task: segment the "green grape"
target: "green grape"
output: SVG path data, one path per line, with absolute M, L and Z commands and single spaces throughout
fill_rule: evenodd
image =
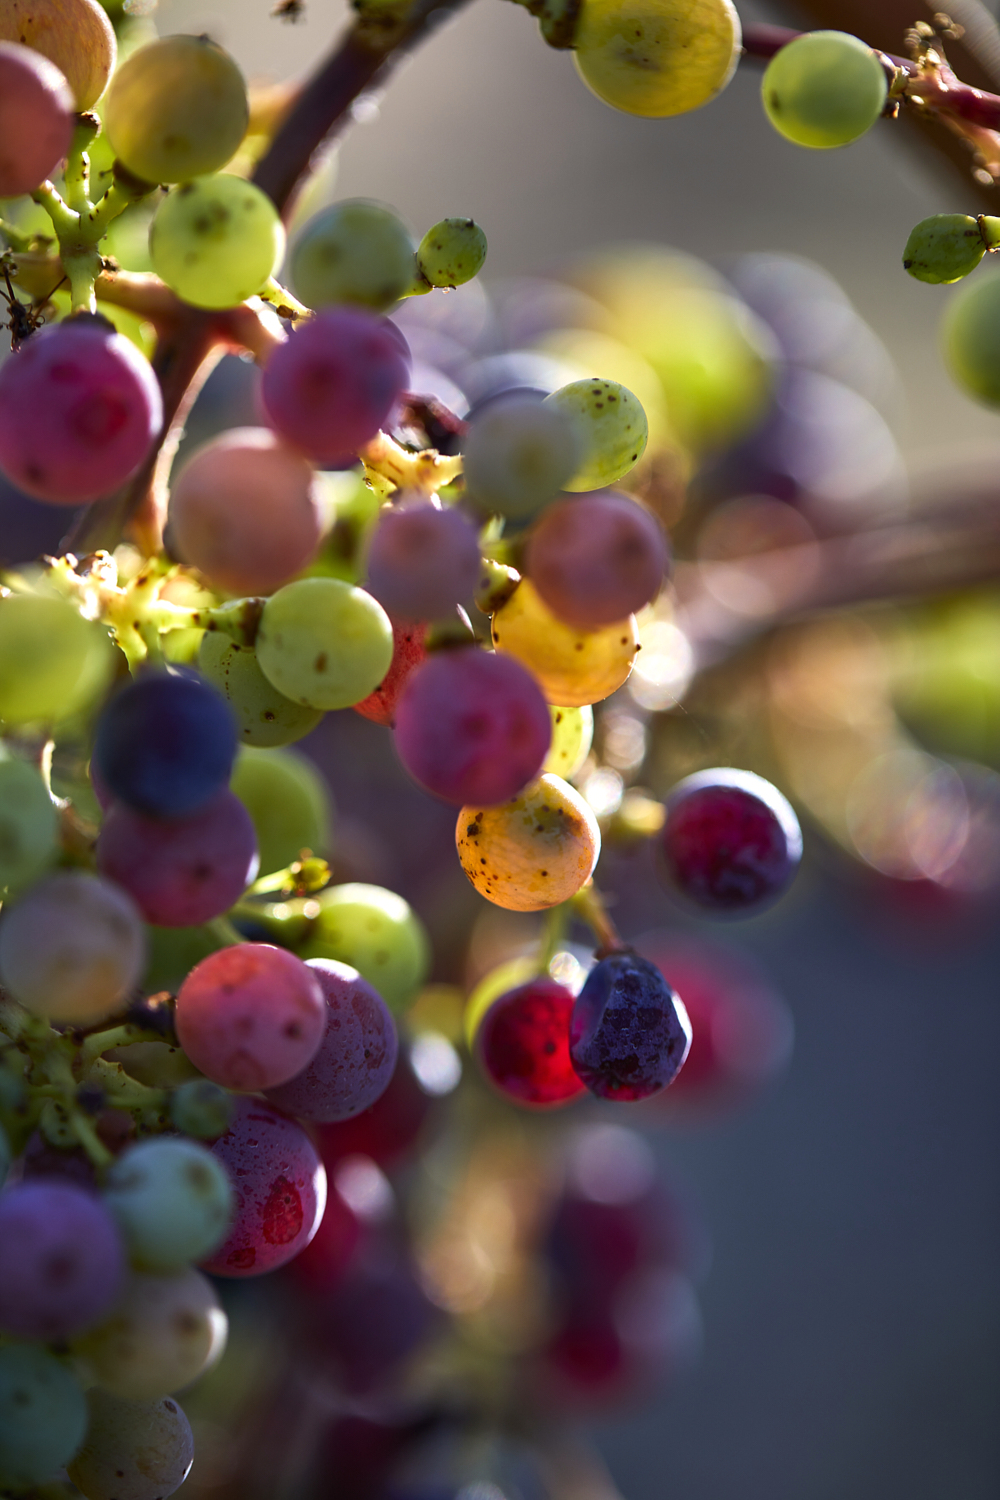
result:
M 170 1112 L 172 1124 L 184 1134 L 208 1141 L 214 1140 L 226 1132 L 233 1117 L 233 1097 L 227 1090 L 207 1079 L 197 1078 L 183 1084 L 171 1095 Z
M 770 61 L 762 79 L 762 95 L 765 111 L 772 125 L 787 139 L 801 146 L 822 149 L 844 146 L 863 136 L 881 115 L 887 98 L 887 81 L 883 66 L 874 51 L 858 38 L 840 31 L 822 30 L 800 35 L 781 49 Z
M 399 299 L 409 287 L 414 277 L 414 255 L 411 237 L 397 214 L 379 204 L 361 200 L 343 200 L 324 209 L 307 223 L 292 249 L 291 280 L 296 293 L 309 306 L 316 309 L 347 302 L 382 312 Z
M 63 599 L 24 594 L 0 597 L 0 719 L 10 724 L 62 721 L 91 704 L 106 689 L 113 670 L 113 653 L 107 631 L 83 618 L 74 606 Z
M 299 703 L 323 710 L 347 708 L 363 700 L 381 683 L 389 669 L 393 653 L 392 625 L 387 614 L 370 594 L 343 581 L 329 578 L 309 578 L 294 582 L 278 590 L 265 603 L 256 642 L 257 660 L 262 672 L 281 693 Z
M 15 886 L 33 880 L 55 856 L 57 849 L 58 820 L 56 810 L 40 774 L 34 767 L 14 758 L 0 762 L 0 885 Z
M 71 1373 L 49 1352 L 36 1344 L 13 1344 L 0 1349 L 0 1487 L 27 1488 L 54 1479 L 82 1444 L 87 1428 L 87 1405 L 82 1389 Z
M 203 635 L 198 653 L 198 669 L 228 700 L 236 716 L 240 737 L 244 744 L 261 747 L 272 747 L 290 744 L 307 734 L 322 720 L 322 711 L 291 701 L 276 690 L 260 670 L 254 648 L 242 646 L 222 631 L 208 631 Z
M 304 848 L 322 857 L 330 853 L 332 841 L 332 805 L 326 784 L 310 761 L 296 752 L 275 749 L 265 750 L 244 748 L 238 755 L 230 786 L 247 808 L 255 825 L 260 856 L 260 875 L 266 875 L 285 868 L 297 859 Z
M 547 396 L 544 406 L 559 409 L 573 420 L 584 447 L 584 457 L 580 466 L 564 487 L 574 492 L 595 490 L 614 483 L 631 469 L 644 452 L 648 436 L 646 416 L 637 398 L 625 387 L 617 382 L 597 377 L 570 383 Z
M 206 926 L 166 928 L 149 925 L 146 929 L 148 945 L 148 962 L 141 986 L 148 993 L 154 994 L 163 991 L 176 992 L 191 969 L 211 952 L 217 951 L 222 944 Z
M 152 183 L 179 183 L 217 171 L 232 158 L 245 135 L 249 119 L 249 106 L 245 81 L 234 59 L 206 36 L 175 35 L 152 42 L 129 56 L 113 78 L 104 108 L 104 128 L 119 159 L 136 177 Z
M 954 295 L 947 305 L 942 324 L 942 336 L 944 357 L 953 377 L 966 392 L 988 406 L 1000 407 L 1000 270 L 981 276 Z
M 471 419 L 463 444 L 464 473 L 470 497 L 484 508 L 513 519 L 524 520 L 555 497 L 578 468 L 584 448 L 584 439 L 571 415 L 525 394 L 513 393 L 485 407 Z
M 257 186 L 234 176 L 222 174 L 197 179 L 172 189 L 156 211 L 150 229 L 150 253 L 155 272 L 184 301 L 207 310 L 232 308 L 262 290 L 280 262 L 284 251 L 284 229 L 273 203 Z
M 454 288 L 471 280 L 479 273 L 486 259 L 487 243 L 483 230 L 470 218 L 448 218 L 433 226 L 422 239 L 416 253 L 417 263 L 420 272 L 433 287 Z
M 301 958 L 331 958 L 355 968 L 380 994 L 394 1012 L 400 1012 L 412 999 L 426 975 L 429 964 L 429 943 L 423 927 L 405 899 L 392 892 L 373 885 L 352 883 L 328 888 L 317 897 L 318 910 L 307 942 L 299 950 Z
M 180 1406 L 168 1397 L 153 1401 L 126 1400 L 95 1389 L 88 1393 L 89 1420 L 86 1441 L 67 1468 L 70 1478 L 88 1500 L 164 1500 L 179 1488 L 192 1466 L 194 1446 L 190 1426 Z
M 318 475 L 323 493 L 332 512 L 332 526 L 318 554 L 305 571 L 307 576 L 320 576 L 337 578 L 355 584 L 365 576 L 368 541 L 377 522 L 382 503 L 376 491 L 365 482 L 363 473 L 351 470 L 340 472 L 322 472 Z
M 740 54 L 741 32 L 738 16 L 730 0 L 583 0 L 574 35 L 575 63 L 586 84 L 603 101 L 620 110 L 639 116 L 661 118 L 700 108 L 722 90 L 732 77 Z
M 109 1168 L 104 1183 L 104 1201 L 118 1224 L 132 1264 L 142 1269 L 162 1273 L 176 1272 L 212 1253 L 224 1240 L 233 1214 L 233 1190 L 224 1166 L 207 1148 L 196 1142 L 166 1137 L 142 1140 L 126 1149 Z
M 103 1323 L 72 1341 L 72 1352 L 83 1361 L 85 1371 L 98 1386 L 116 1396 L 138 1401 L 157 1399 L 190 1384 L 222 1355 L 228 1330 L 227 1318 L 207 1277 L 191 1267 L 179 1275 L 154 1275 L 133 1271 L 111 1313 Z
M 594 731 L 593 708 L 589 704 L 575 707 L 549 705 L 552 722 L 552 740 L 550 749 L 542 768 L 542 772 L 555 774 L 568 781 L 583 767 L 592 746 Z
M 980 263 L 989 245 L 980 224 L 1000 227 L 1000 219 L 978 219 L 962 214 L 938 214 L 923 220 L 911 231 L 903 253 L 903 266 L 915 279 L 932 284 L 952 283 L 968 275 Z

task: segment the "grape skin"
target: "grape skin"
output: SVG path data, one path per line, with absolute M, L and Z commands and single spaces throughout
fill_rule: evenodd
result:
M 881 61 L 866 44 L 848 33 L 828 30 L 803 34 L 788 43 L 774 56 L 765 71 L 761 86 L 765 111 L 773 127 L 796 145 L 825 150 L 850 144 L 868 131 L 884 110 L 888 85 Z
M 323 712 L 294 702 L 278 692 L 259 669 L 254 648 L 243 646 L 222 631 L 206 631 L 202 638 L 197 661 L 199 671 L 227 700 L 236 717 L 240 739 L 246 745 L 267 748 L 291 744 L 307 734 L 322 720 Z
M 0 1349 L 0 1485 L 25 1488 L 53 1479 L 77 1451 L 85 1436 L 87 1420 L 86 1400 L 78 1382 L 52 1354 L 34 1344 L 14 1344 Z
M 476 527 L 459 511 L 450 507 L 439 508 L 428 501 L 403 497 L 396 504 L 383 508 L 368 545 L 367 588 L 392 617 L 400 617 L 415 622 L 443 617 L 458 604 L 472 599 L 480 573 L 480 554 Z
M 637 627 L 634 616 L 594 631 L 580 632 L 558 620 L 542 602 L 530 580 L 524 579 L 504 606 L 492 618 L 492 637 L 495 648 L 519 659 L 538 680 L 550 704 L 578 707 L 598 702 L 617 690 L 629 677 L 638 647 Z
M 0 41 L 24 44 L 52 62 L 68 82 L 77 112 L 88 111 L 102 95 L 115 68 L 117 45 L 114 29 L 98 0 L 0 0 Z
M 643 408 L 635 396 L 618 382 L 595 377 L 570 383 L 545 398 L 544 405 L 560 410 L 573 422 L 583 449 L 583 459 L 563 488 L 575 492 L 595 490 L 614 483 L 628 472 L 644 453 L 648 439 L 648 424 Z
M 28 48 L 3 40 L 0 44 L 0 197 L 14 197 L 31 192 L 53 174 L 69 150 L 73 134 L 73 101 L 65 79 L 53 64 Z
M 304 849 L 322 857 L 330 854 L 332 843 L 332 808 L 326 783 L 310 761 L 297 752 L 243 749 L 237 761 L 230 786 L 247 808 L 255 826 L 260 854 L 260 874 L 266 875 L 283 869 L 299 858 Z
M 583 451 L 583 439 L 569 415 L 531 397 L 515 394 L 492 403 L 470 419 L 462 450 L 465 479 L 471 499 L 484 508 L 515 519 L 526 519 L 555 497 L 578 468 Z
M 574 35 L 574 60 L 584 81 L 601 100 L 622 111 L 646 117 L 661 118 L 695 110 L 716 96 L 731 80 L 739 58 L 741 42 L 740 20 L 730 0 L 584 0 Z
M 390 611 L 393 635 L 393 658 L 388 672 L 374 692 L 353 707 L 356 712 L 378 724 L 389 727 L 393 726 L 399 698 L 411 674 L 427 657 L 425 646 L 426 628 L 424 624 L 394 619 Z
M 946 308 L 941 327 L 941 340 L 945 361 L 954 379 L 966 392 L 985 405 L 996 408 L 1000 404 L 1000 272 L 983 273 L 952 297 Z
M 55 807 L 38 770 L 25 762 L 13 758 L 0 763 L 0 887 L 25 884 L 38 877 L 56 855 L 58 821 Z
M 307 940 L 299 950 L 304 959 L 323 958 L 334 959 L 355 969 L 374 987 L 395 1014 L 407 1005 L 425 978 L 429 966 L 430 946 L 421 923 L 403 897 L 380 887 L 359 883 L 350 883 L 325 889 L 317 899 L 320 907 Z
M 66 1468 L 70 1478 L 88 1500 L 165 1500 L 180 1487 L 193 1465 L 194 1445 L 190 1425 L 177 1402 L 166 1397 L 149 1401 L 126 1400 L 95 1388 L 88 1393 L 88 1427 L 84 1444 Z
M 52 1342 L 65 1339 L 102 1319 L 118 1296 L 125 1277 L 125 1255 L 115 1223 L 98 1198 L 75 1185 L 59 1180 L 36 1180 L 21 1183 L 0 1196 L 0 1329 L 21 1338 Z
M 466 807 L 460 811 L 456 827 L 456 843 L 462 868 L 477 891 L 494 904 L 513 911 L 542 911 L 573 897 L 592 876 L 602 845 L 597 821 L 585 800 L 561 778 L 546 773 L 516 798 L 498 808 Z
M 327 710 L 349 707 L 367 697 L 382 682 L 392 662 L 393 646 L 391 621 L 379 603 L 363 590 L 336 579 L 310 578 L 289 584 L 270 597 L 265 604 L 256 641 L 258 665 L 275 688 L 293 700 L 318 709 Z
M 550 714 L 552 721 L 552 744 L 543 766 L 543 772 L 555 774 L 568 782 L 583 768 L 591 749 L 594 732 L 594 718 L 592 708 L 588 705 L 575 707 L 550 705 Z
M 85 708 L 104 691 L 114 668 L 110 639 L 103 627 L 84 619 L 68 601 L 37 595 L 12 595 L 0 598 L 0 719 L 8 724 L 57 722 Z
M 306 305 L 317 310 L 336 304 L 353 304 L 383 313 L 407 291 L 414 278 L 414 254 L 412 241 L 400 218 L 390 209 L 364 200 L 346 200 L 330 205 L 307 222 L 294 245 L 291 258 L 291 278 L 294 289 Z
M 127 1148 L 114 1162 L 105 1177 L 104 1200 L 122 1231 L 133 1265 L 140 1269 L 160 1273 L 180 1272 L 192 1261 L 200 1260 L 217 1248 L 227 1233 L 233 1212 L 233 1188 L 224 1169 L 205 1147 L 193 1141 L 165 1138 L 146 1138 Z
M 540 597 L 561 621 L 585 630 L 609 625 L 639 611 L 658 595 L 668 568 L 668 550 L 663 531 L 653 515 L 626 496 L 613 492 L 583 495 L 548 506 L 532 528 L 525 555 L 525 569 Z
M 179 1274 L 156 1275 L 133 1271 L 110 1315 L 102 1324 L 72 1342 L 73 1353 L 83 1361 L 86 1370 L 103 1391 L 129 1400 L 144 1401 L 160 1399 L 188 1385 L 222 1356 L 228 1331 L 227 1318 L 207 1277 L 192 1267 Z
M 150 227 L 150 255 L 155 272 L 182 300 L 194 306 L 210 310 L 231 309 L 262 290 L 282 260 L 285 241 L 284 228 L 271 200 L 255 185 L 235 176 L 219 174 L 195 179 L 177 186 L 161 201 Z

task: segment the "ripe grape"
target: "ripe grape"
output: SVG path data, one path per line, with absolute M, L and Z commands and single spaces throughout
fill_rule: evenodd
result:
M 974 270 L 990 247 L 989 240 L 997 241 L 996 229 L 1000 229 L 1000 219 L 983 217 L 982 221 L 967 215 L 957 214 L 938 214 L 922 220 L 911 232 L 903 252 L 903 266 L 915 279 L 932 284 L 952 283 L 961 279 Z M 986 229 L 990 225 L 994 226 L 993 231 Z
M 552 724 L 552 743 L 543 765 L 543 771 L 557 775 L 565 780 L 571 780 L 582 768 L 591 750 L 594 731 L 593 709 L 588 705 L 573 707 L 549 705 Z
M 73 1351 L 97 1385 L 110 1394 L 134 1401 L 156 1400 L 190 1384 L 222 1355 L 228 1331 L 227 1318 L 207 1277 L 192 1267 L 180 1274 L 156 1275 L 133 1271 L 109 1317 L 100 1325 L 72 1342 Z
M 396 1065 L 398 1043 L 394 1021 L 382 997 L 352 967 L 327 959 L 313 959 L 308 965 L 320 982 L 326 1005 L 326 1028 L 319 1051 L 305 1070 L 283 1085 L 267 1091 L 269 1100 L 280 1108 L 309 1121 L 329 1123 L 348 1118 L 370 1107 L 386 1090 Z
M 202 638 L 197 661 L 199 671 L 226 699 L 235 715 L 240 739 L 246 745 L 269 747 L 288 745 L 308 734 L 323 719 L 322 711 L 292 701 L 276 690 L 260 670 L 254 649 L 240 644 L 222 631 L 206 631 Z
M 382 681 L 391 665 L 393 650 L 391 621 L 379 603 L 367 592 L 335 578 L 308 578 L 286 585 L 265 602 L 256 642 L 257 660 L 264 674 L 277 690 L 295 701 L 324 711 L 352 706 L 368 696 Z
M 268 419 L 284 439 L 315 462 L 338 467 L 349 461 L 386 421 L 409 380 L 410 357 L 405 341 L 393 324 L 361 308 L 341 307 L 324 312 L 295 329 L 287 341 L 271 354 L 262 378 L 261 397 Z
M 243 749 L 237 761 L 230 786 L 247 808 L 254 823 L 260 854 L 260 871 L 265 875 L 284 869 L 299 858 L 304 849 L 322 857 L 330 853 L 332 840 L 330 798 L 325 782 L 312 764 L 301 754 L 276 750 L 262 751 Z
M 334 959 L 357 970 L 379 993 L 391 1010 L 397 1013 L 407 1005 L 426 976 L 429 963 L 429 943 L 422 925 L 402 896 L 373 885 L 350 883 L 324 889 L 317 899 L 320 909 L 311 926 L 309 937 L 299 950 L 304 958 Z
M 592 876 L 601 849 L 600 831 L 593 813 L 582 797 L 558 777 L 546 773 L 512 801 L 495 808 L 465 807 L 460 812 L 456 828 L 456 843 L 463 870 L 478 892 L 494 904 L 514 911 L 540 911 L 562 903 L 581 889 Z
M 38 877 L 57 852 L 58 819 L 54 804 L 38 770 L 25 762 L 13 758 L 0 762 L 0 886 L 15 886 L 25 884 Z
M 399 1048 L 396 1067 L 388 1086 L 380 1098 L 364 1112 L 347 1120 L 319 1127 L 315 1131 L 321 1156 L 328 1169 L 332 1171 L 347 1157 L 362 1155 L 389 1170 L 412 1152 L 431 1111 L 431 1101 L 419 1084 L 405 1049 Z
M 97 860 L 99 872 L 128 891 L 149 923 L 166 927 L 195 926 L 219 916 L 232 907 L 255 877 L 259 863 L 254 825 L 241 800 L 227 789 L 196 814 L 186 819 L 155 820 L 120 803 L 113 804 L 104 819 L 97 844 Z
M 326 1173 L 312 1141 L 300 1125 L 261 1100 L 238 1099 L 231 1128 L 210 1147 L 236 1184 L 236 1211 L 233 1226 L 225 1242 L 204 1265 L 214 1275 L 239 1277 L 263 1274 L 288 1262 L 312 1239 L 323 1216 L 326 1200 Z
M 67 80 L 77 112 L 88 111 L 104 92 L 115 67 L 117 48 L 114 30 L 99 0 L 0 0 L 0 41 L 23 44 L 49 59 Z
M 223 1167 L 207 1148 L 193 1141 L 166 1137 L 141 1140 L 126 1149 L 111 1166 L 104 1181 L 104 1199 L 124 1237 L 132 1263 L 140 1269 L 160 1273 L 180 1272 L 191 1262 L 202 1259 L 223 1241 L 232 1218 L 233 1188 Z
M 396 213 L 382 205 L 364 200 L 345 200 L 328 206 L 308 221 L 295 243 L 291 257 L 291 281 L 297 294 L 310 308 L 321 309 L 336 304 L 353 304 L 382 313 L 408 291 L 414 279 L 414 252 L 410 235 Z
M 629 471 L 645 451 L 648 435 L 648 426 L 645 412 L 637 399 L 626 387 L 615 381 L 595 377 L 570 383 L 545 398 L 545 407 L 559 410 L 572 421 L 584 454 L 563 488 L 574 492 L 595 490 L 614 483 Z
M 160 390 L 150 365 L 134 345 L 101 318 L 82 316 L 37 330 L 17 355 L 0 367 L 0 469 L 23 491 L 46 502 L 76 505 L 110 493 L 132 476 L 148 455 L 164 419 Z
M 52 1021 L 86 1025 L 97 1023 L 124 1006 L 143 973 L 146 955 L 145 935 L 139 912 L 129 896 L 108 881 L 81 871 L 64 871 L 45 877 L 6 910 L 0 928 L 0 981 L 20 1004 Z
M 126 1269 L 121 1239 L 111 1216 L 97 1197 L 68 1182 L 56 1180 L 25 1181 L 0 1196 L 0 1330 L 20 1338 L 52 1342 L 65 1339 L 103 1318 L 120 1292 Z
M 783 47 L 771 60 L 762 79 L 762 95 L 765 111 L 772 125 L 791 142 L 802 146 L 825 149 L 847 145 L 862 136 L 882 114 L 887 95 L 887 81 L 883 66 L 875 52 L 858 38 L 844 32 L 823 30 L 800 35 Z
M 280 264 L 284 251 L 285 236 L 282 223 L 271 200 L 254 184 L 233 175 L 219 175 L 195 178 L 176 187 L 160 202 L 150 226 L 150 254 L 154 271 L 184 302 L 206 309 L 233 308 L 261 290 Z
M 473 279 L 483 267 L 487 252 L 487 241 L 483 230 L 471 218 L 450 218 L 441 221 L 426 233 L 417 249 L 416 257 L 419 270 L 432 287 L 452 289 Z
M 496 998 L 486 1013 L 477 1031 L 477 1054 L 489 1079 L 504 1095 L 519 1103 L 543 1107 L 565 1104 L 583 1092 L 584 1086 L 573 1069 L 569 1052 L 569 1024 L 575 998 L 569 989 L 544 975 L 540 976 Z
M 267 944 L 243 943 L 212 953 L 191 970 L 177 996 L 176 1030 L 183 1049 L 197 1068 L 216 1083 L 235 1090 L 256 1091 L 282 1084 L 306 1068 L 319 1049 L 327 1019 L 322 989 L 308 967 L 288 951 Z
M 596 703 L 616 691 L 629 678 L 638 648 L 637 626 L 633 616 L 600 629 L 586 632 L 576 630 L 556 618 L 540 598 L 531 581 L 525 578 L 508 601 L 492 617 L 492 640 L 497 650 L 515 656 L 538 680 L 549 703 L 577 707 Z
M 95 1388 L 87 1396 L 89 1418 L 85 1442 L 67 1467 L 68 1475 L 87 1500 L 165 1500 L 178 1489 L 191 1469 L 194 1453 L 192 1432 L 185 1414 L 176 1401 L 166 1397 L 148 1401 L 124 1399 Z
M 519 988 L 540 975 L 539 965 L 536 959 L 526 956 L 507 960 L 487 972 L 479 981 L 467 997 L 462 1019 L 462 1027 L 466 1043 L 470 1051 L 474 1049 L 479 1028 L 490 1007 L 501 995 Z
M 425 645 L 426 625 L 393 619 L 390 611 L 393 636 L 393 657 L 388 672 L 374 692 L 353 706 L 355 711 L 376 723 L 390 727 L 394 724 L 398 701 L 411 674 L 427 657 Z
M 417 782 L 442 800 L 459 805 L 475 802 L 490 805 L 506 802 L 539 774 L 551 742 L 551 721 L 542 692 L 532 675 L 513 658 L 487 653 L 472 646 L 434 653 L 410 678 L 397 706 L 394 740 L 401 761 Z
M 87 1405 L 82 1389 L 71 1373 L 50 1352 L 34 1344 L 13 1344 L 0 1349 L 0 1485 L 18 1489 L 29 1488 L 53 1479 L 72 1457 L 84 1439 L 87 1423 Z
M 491 403 L 471 418 L 463 444 L 463 466 L 469 496 L 483 508 L 514 519 L 526 519 L 554 498 L 578 470 L 584 449 L 582 437 L 569 415 L 532 397 L 516 393 Z
M 269 594 L 300 572 L 311 559 L 321 540 L 323 528 L 318 482 L 309 463 L 265 428 L 237 428 L 226 431 L 199 448 L 183 466 L 171 487 L 169 518 L 173 540 L 180 555 L 201 571 L 214 589 L 237 595 Z
M 250 121 L 246 83 L 234 59 L 207 36 L 177 35 L 159 39 L 131 53 L 117 72 L 108 93 L 104 113 L 104 126 L 116 155 L 133 175 L 151 183 L 180 183 L 218 171 L 235 155 Z
M 573 39 L 575 62 L 584 81 L 598 97 L 615 108 L 639 116 L 661 118 L 697 109 L 717 95 L 730 82 L 740 54 L 741 32 L 739 17 L 729 0 L 611 0 L 583 0 Z
M 640 610 L 658 595 L 670 560 L 663 531 L 653 515 L 624 494 L 599 492 L 557 502 L 547 508 L 532 527 L 525 555 L 525 567 L 538 594 L 558 618 L 583 630 L 608 625 Z
M 225 1132 L 232 1120 L 233 1100 L 229 1093 L 207 1079 L 190 1079 L 172 1092 L 170 1103 L 170 1114 L 173 1125 L 184 1134 L 211 1141 Z
M 691 1043 L 691 1028 L 684 1008 L 656 966 L 632 952 L 623 952 L 601 959 L 591 970 L 575 1003 L 570 1029 L 570 1053 L 574 1067 L 587 1088 L 598 1097 L 629 1101 L 641 1099 L 667 1086 L 681 1069 Z
M 722 768 L 698 772 L 677 784 L 667 800 L 662 845 L 668 876 L 674 887 L 695 904 L 710 911 L 749 915 L 774 901 L 787 887 L 797 870 L 802 852 L 802 835 L 794 811 L 779 791 L 764 779 L 746 771 Z
M 93 759 L 98 774 L 111 795 L 144 814 L 164 818 L 184 818 L 209 804 L 228 784 L 236 752 L 235 720 L 222 695 L 194 675 L 153 671 L 131 681 L 110 699 L 98 720 Z
M 368 545 L 367 586 L 391 616 L 419 621 L 443 617 L 458 604 L 472 599 L 480 573 L 480 556 L 477 530 L 461 512 L 450 507 L 440 508 L 423 499 L 403 499 L 401 503 L 383 508 Z
M 944 357 L 953 377 L 966 392 L 990 407 L 1000 406 L 1000 271 L 981 275 L 951 298 L 946 308 L 941 329 Z
M 73 101 L 66 80 L 59 70 L 44 57 L 12 42 L 0 41 L 0 197 L 14 197 L 31 192 L 54 173 L 69 150 L 73 134 Z

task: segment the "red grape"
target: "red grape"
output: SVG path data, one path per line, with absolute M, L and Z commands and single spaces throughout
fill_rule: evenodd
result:
M 629 497 L 609 490 L 558 501 L 547 507 L 531 529 L 526 552 L 526 569 L 538 594 L 558 618 L 583 630 L 609 625 L 641 609 L 658 595 L 668 566 L 669 554 L 663 531 L 654 516 Z
M 379 687 L 365 699 L 353 706 L 356 711 L 376 723 L 390 727 L 394 724 L 397 702 L 411 674 L 426 658 L 427 654 L 424 644 L 427 626 L 392 619 L 393 637 L 393 657 L 389 670 Z
M 52 175 L 69 150 L 72 139 L 74 101 L 65 77 L 53 63 L 31 48 L 8 42 L 0 42 L 0 198 L 14 197 L 31 192 Z
M 487 1011 L 476 1036 L 477 1053 L 489 1078 L 502 1093 L 519 1103 L 541 1106 L 562 1105 L 584 1092 L 584 1086 L 571 1064 L 569 1049 L 569 1023 L 575 1001 L 571 990 L 542 974 L 497 998 Z
M 599 1097 L 634 1102 L 666 1087 L 680 1070 L 690 1045 L 691 1031 L 684 1009 L 656 967 L 632 952 L 621 952 L 600 960 L 589 974 L 576 1001 L 570 1026 L 570 1052 L 575 1069 L 589 1090 Z
M 758 775 L 723 767 L 694 774 L 676 785 L 668 798 L 661 842 L 670 883 L 692 902 L 708 910 L 739 915 L 757 911 L 774 901 L 792 881 L 802 854 L 802 835 L 792 807 L 777 789 Z
M 404 1049 L 399 1049 L 394 1073 L 384 1093 L 371 1107 L 351 1119 L 318 1127 L 316 1135 L 323 1162 L 331 1169 L 347 1156 L 364 1155 L 386 1168 L 392 1167 L 412 1151 L 431 1111 L 431 1101 L 420 1085 Z
M 335 1187 L 331 1184 L 323 1217 L 314 1237 L 292 1262 L 292 1270 L 295 1278 L 309 1294 L 325 1291 L 343 1276 L 362 1240 L 362 1223 Z
M 390 614 L 416 621 L 439 618 L 470 598 L 475 591 L 480 572 L 480 554 L 476 529 L 462 513 L 452 508 L 441 509 L 425 500 L 416 499 L 383 509 L 368 548 L 368 588 Z
M 65 1339 L 100 1321 L 109 1312 L 124 1283 L 126 1263 L 122 1241 L 112 1217 L 97 1196 L 65 1181 L 46 1180 L 21 1183 L 0 1196 L 0 1331 L 20 1337 L 48 1342 Z

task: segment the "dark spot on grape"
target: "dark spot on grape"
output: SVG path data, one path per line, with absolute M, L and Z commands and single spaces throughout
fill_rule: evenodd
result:
M 321 652 L 316 657 L 314 663 L 314 671 L 321 673 L 326 671 L 328 663 L 327 653 Z
M 283 1035 L 290 1039 L 298 1039 L 301 1035 L 301 1028 L 297 1022 L 291 1021 L 284 1026 L 283 1031 Z
M 175 1404 L 171 1401 L 165 1399 L 164 1404 L 164 1409 L 172 1413 L 176 1412 L 177 1408 Z

